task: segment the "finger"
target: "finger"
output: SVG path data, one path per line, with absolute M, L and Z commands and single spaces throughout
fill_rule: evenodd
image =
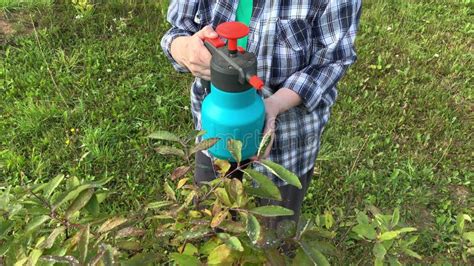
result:
M 213 29 L 211 26 L 205 26 L 205 27 L 196 33 L 196 37 L 197 36 L 202 40 L 206 38 L 217 38 L 218 36 L 218 35 Z

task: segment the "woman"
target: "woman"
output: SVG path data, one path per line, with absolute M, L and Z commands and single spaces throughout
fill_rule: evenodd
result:
M 337 95 L 336 84 L 356 58 L 354 43 L 360 16 L 361 0 L 312 0 L 304 1 L 288 0 L 284 1 L 246 0 L 212 1 L 196 0 L 173 0 L 170 5 L 167 18 L 172 27 L 164 36 L 161 43 L 163 50 L 177 71 L 182 72 L 190 72 L 196 77 L 191 90 L 193 116 L 196 128 L 200 129 L 200 119 L 201 103 L 208 92 L 201 86 L 201 79 L 210 80 L 210 62 L 211 56 L 203 44 L 203 39 L 218 37 L 213 29 L 223 22 L 236 20 L 246 23 L 251 30 L 244 48 L 257 56 L 258 74 L 269 88 L 264 92 L 266 113 L 265 132 L 271 130 L 275 133 L 274 140 L 269 153 L 269 159 L 280 164 L 297 175 L 300 179 L 303 189 L 288 185 L 262 168 L 256 168 L 266 174 L 280 187 L 283 202 L 264 202 L 264 204 L 276 204 L 293 210 L 295 214 L 291 219 L 298 221 L 303 200 L 313 174 L 314 165 L 319 148 L 322 131 L 329 118 L 331 107 L 334 103 Z M 202 152 L 195 156 L 198 165 L 195 177 L 197 181 L 207 180 L 212 172 L 201 165 L 212 165 L 211 160 Z

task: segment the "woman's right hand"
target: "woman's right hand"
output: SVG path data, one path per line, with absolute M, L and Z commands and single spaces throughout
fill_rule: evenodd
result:
M 211 54 L 204 45 L 203 39 L 208 38 L 214 38 L 218 37 L 217 33 L 213 30 L 211 26 L 207 26 L 191 36 L 178 37 L 172 42 L 170 52 L 173 57 L 180 65 L 184 66 L 195 76 L 206 80 L 210 80 L 210 70 Z

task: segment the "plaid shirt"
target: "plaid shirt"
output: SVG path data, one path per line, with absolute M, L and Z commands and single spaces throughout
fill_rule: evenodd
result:
M 279 115 L 276 124 L 275 139 L 269 159 L 280 164 L 301 177 L 313 169 L 319 148 L 322 131 L 329 118 L 330 108 L 334 103 L 337 95 L 336 84 L 356 58 L 354 43 L 360 16 L 361 0 L 312 0 L 304 1 L 288 0 L 284 1 L 264 0 L 254 0 L 254 7 L 250 25 L 247 50 L 257 56 L 258 74 L 269 88 L 263 93 L 266 98 L 280 88 L 288 88 L 299 94 L 304 103 Z M 177 71 L 188 72 L 186 68 L 178 64 L 170 54 L 170 46 L 173 40 L 180 36 L 190 36 L 209 24 L 214 28 L 222 22 L 234 21 L 239 0 L 172 0 L 168 12 L 168 20 L 173 26 L 164 36 L 161 42 L 163 50 Z M 200 114 L 202 101 L 207 94 L 197 78 L 192 86 L 191 94 L 193 118 L 197 129 L 201 129 Z M 286 184 L 261 167 L 257 165 L 256 168 L 271 177 L 278 186 Z

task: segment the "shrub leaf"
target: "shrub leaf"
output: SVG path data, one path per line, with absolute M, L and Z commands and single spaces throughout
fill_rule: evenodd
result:
M 282 166 L 278 164 L 268 160 L 262 160 L 261 163 L 269 170 L 274 174 L 287 183 L 297 187 L 301 190 L 302 186 L 298 177 L 293 173 L 286 169 Z

